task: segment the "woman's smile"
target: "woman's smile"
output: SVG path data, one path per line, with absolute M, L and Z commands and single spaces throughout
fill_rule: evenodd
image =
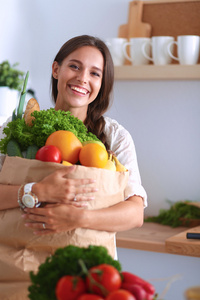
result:
M 81 96 L 86 96 L 84 95 L 89 94 L 89 91 L 86 89 L 82 87 L 75 85 L 69 85 L 70 88 L 73 92 L 74 90 L 74 93 Z

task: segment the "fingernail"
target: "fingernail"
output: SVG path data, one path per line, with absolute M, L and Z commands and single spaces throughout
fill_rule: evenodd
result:
M 25 218 L 26 215 L 24 214 L 20 216 L 23 218 Z
M 28 227 L 31 225 L 29 223 L 25 223 L 25 226 Z

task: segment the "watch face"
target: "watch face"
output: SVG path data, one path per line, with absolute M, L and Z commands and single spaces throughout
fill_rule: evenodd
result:
M 35 199 L 33 198 L 34 197 L 28 194 L 26 194 L 22 197 L 22 201 L 25 206 L 29 208 L 33 208 L 35 205 Z

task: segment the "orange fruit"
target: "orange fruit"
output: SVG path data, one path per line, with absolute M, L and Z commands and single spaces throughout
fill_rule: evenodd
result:
M 89 167 L 104 168 L 108 160 L 108 154 L 106 150 L 100 145 L 96 143 L 90 143 L 83 146 L 79 154 L 79 160 L 81 164 L 81 165 Z
M 72 132 L 64 130 L 59 130 L 54 132 L 47 138 L 45 146 L 46 145 L 52 145 L 56 146 L 60 150 L 62 158 L 62 160 L 67 161 L 73 164 L 77 163 L 79 159 L 79 153 L 82 147 L 82 143 L 79 140 Z

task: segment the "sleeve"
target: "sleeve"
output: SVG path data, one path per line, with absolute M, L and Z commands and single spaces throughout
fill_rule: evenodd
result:
M 120 162 L 128 169 L 129 173 L 129 178 L 127 186 L 125 192 L 125 200 L 134 195 L 137 195 L 142 197 L 144 201 L 144 207 L 147 207 L 147 196 L 146 192 L 141 183 L 141 179 L 139 171 L 136 152 L 134 143 L 132 138 L 130 134 L 124 127 L 119 124 L 114 120 L 107 118 L 106 121 L 105 133 L 107 138 L 107 142 L 110 148 L 110 150 L 114 152 Z

